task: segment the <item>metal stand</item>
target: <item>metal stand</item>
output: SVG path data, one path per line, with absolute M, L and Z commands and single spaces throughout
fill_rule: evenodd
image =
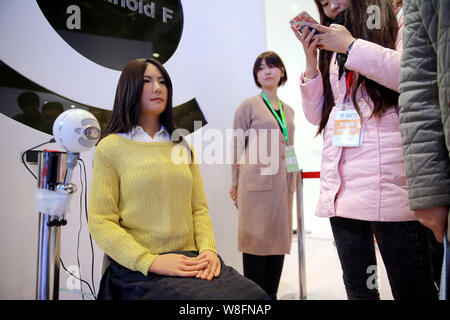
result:
M 36 300 L 57 300 L 59 292 L 59 272 L 60 232 L 59 219 L 39 211 L 38 259 L 37 262 L 37 272 L 36 295 Z M 55 190 L 58 184 L 64 182 L 66 170 L 66 162 L 67 154 L 62 152 L 58 152 L 40 151 L 38 159 L 38 188 L 51 190 Z
M 303 213 L 304 209 L 303 204 L 303 173 L 300 169 L 297 185 L 297 222 L 298 244 L 298 248 L 299 270 L 299 296 L 300 300 L 307 300 L 306 279 L 306 275 L 304 245 L 304 224 Z
M 36 297 L 37 300 L 58 300 L 59 296 L 60 239 L 60 226 L 67 224 L 63 216 L 59 217 L 49 215 L 44 212 L 39 212 L 39 224 L 38 247 Z M 78 153 L 69 153 L 53 151 L 39 151 L 38 164 L 38 188 L 50 190 L 68 194 L 76 193 L 76 186 L 70 183 L 71 176 L 79 155 Z

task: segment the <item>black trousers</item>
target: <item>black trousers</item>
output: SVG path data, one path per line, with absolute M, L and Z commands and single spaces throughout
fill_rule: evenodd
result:
M 248 278 L 256 283 L 268 294 L 270 298 L 275 300 L 284 263 L 284 255 L 278 255 L 260 256 L 244 253 L 243 254 L 243 261 L 244 277 Z
M 437 289 L 434 283 L 432 265 L 428 240 L 428 229 L 417 221 L 395 222 L 374 222 L 336 217 L 332 217 L 330 221 L 343 273 L 343 278 L 347 294 L 349 300 L 371 300 L 380 299 L 376 279 L 376 257 L 374 243 L 374 234 L 386 269 L 394 299 L 399 300 L 438 300 Z

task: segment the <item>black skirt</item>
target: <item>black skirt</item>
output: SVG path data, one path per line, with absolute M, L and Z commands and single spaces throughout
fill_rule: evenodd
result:
M 146 276 L 139 272 L 130 270 L 122 266 L 110 258 L 111 264 L 106 270 L 102 277 L 98 294 L 97 299 L 102 300 L 267 300 L 268 296 L 257 284 L 241 275 L 233 268 L 225 265 L 221 257 L 219 257 L 221 264 L 221 273 L 219 277 L 209 281 L 192 277 L 192 278 L 163 276 L 151 273 Z M 193 252 L 175 252 L 190 257 L 198 256 L 198 252 Z

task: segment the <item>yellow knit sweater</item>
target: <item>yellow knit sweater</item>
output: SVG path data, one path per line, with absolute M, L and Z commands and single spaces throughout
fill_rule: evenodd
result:
M 138 142 L 124 138 L 118 135 L 112 134 L 100 141 L 95 151 L 91 189 L 89 201 L 89 230 L 97 245 L 109 256 L 120 264 L 130 269 L 147 275 L 150 266 L 158 254 L 174 251 L 195 251 L 216 250 L 212 224 L 198 164 L 177 164 L 172 161 L 171 154 L 176 144 L 172 142 Z

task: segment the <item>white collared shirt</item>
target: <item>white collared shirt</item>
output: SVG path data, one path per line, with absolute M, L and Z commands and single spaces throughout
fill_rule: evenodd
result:
M 153 138 L 147 133 L 145 132 L 141 126 L 137 125 L 137 126 L 133 128 L 127 133 L 116 133 L 119 135 L 123 137 L 134 141 L 143 142 L 167 142 L 171 141 L 169 133 L 167 132 L 165 128 L 161 124 L 161 129 L 157 132 L 155 134 Z

